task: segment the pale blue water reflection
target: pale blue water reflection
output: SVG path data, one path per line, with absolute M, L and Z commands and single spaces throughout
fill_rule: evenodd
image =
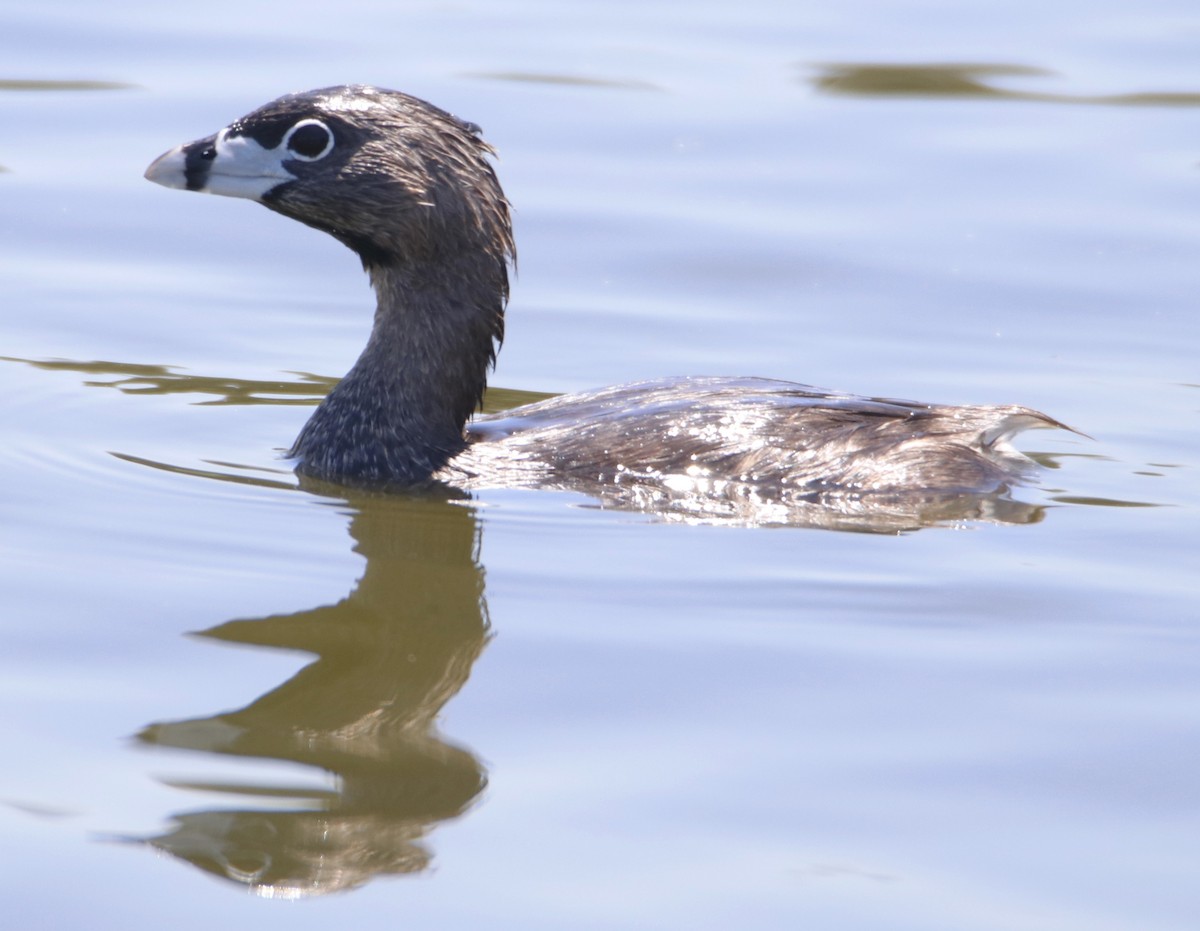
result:
M 1196 910 L 1200 701 L 1197 619 L 1197 257 L 1200 187 L 1193 4 L 768 4 L 504 4 L 349 4 L 332 20 L 324 4 L 201 6 L 60 4 L 1 13 L 6 81 L 115 81 L 129 88 L 27 90 L 0 83 L 1 355 L 29 362 L 2 362 L 0 710 L 4 904 L 20 927 L 394 926 L 465 927 L 1189 928 Z M 493 491 L 468 502 L 352 502 L 301 492 L 277 457 L 309 412 L 306 404 L 355 357 L 369 321 L 370 294 L 350 253 L 253 205 L 168 195 L 140 180 L 148 159 L 282 92 L 351 80 L 375 81 L 422 95 L 484 125 L 516 209 L 521 260 L 496 385 L 557 392 L 674 372 L 760 373 L 864 392 L 960 402 L 1019 402 L 1043 409 L 1095 437 L 1034 435 L 1023 446 L 1054 464 L 1028 496 L 1047 509 L 1041 522 L 887 536 L 666 525 L 559 495 Z M 957 66 L 1001 94 L 931 95 L 913 65 Z M 910 82 L 900 93 L 822 84 L 867 65 Z M 236 894 L 256 885 L 262 893 L 311 895 L 293 906 Z

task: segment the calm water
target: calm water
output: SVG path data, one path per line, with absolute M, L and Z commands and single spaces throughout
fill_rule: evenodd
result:
M 1200 246 L 1200 14 L 1191 2 L 832 3 L 342 3 L 286 4 L 9 4 L 0 14 L 0 281 L 0 471 L 0 681 L 2 896 L 11 927 L 511 928 L 1186 929 L 1200 913 L 1200 529 L 1200 328 L 1195 307 Z M 140 179 L 149 159 L 288 90 L 369 80 L 424 96 L 484 126 L 516 210 L 521 262 L 495 385 L 550 393 L 672 373 L 763 374 L 867 393 L 956 402 L 1019 402 L 1047 411 L 1091 435 L 1033 433 L 1021 444 L 1049 466 L 1021 499 L 1043 509 L 1029 525 L 964 524 L 899 535 L 697 526 L 600 509 L 567 494 L 490 492 L 465 500 L 327 498 L 299 491 L 278 454 L 364 341 L 372 300 L 353 255 L 329 240 L 252 204 L 166 192 Z

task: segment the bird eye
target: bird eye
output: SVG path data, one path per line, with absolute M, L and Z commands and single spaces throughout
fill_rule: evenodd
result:
M 334 142 L 333 134 L 323 122 L 313 119 L 306 119 L 295 124 L 286 134 L 283 141 L 286 148 L 294 157 L 306 161 L 315 161 L 325 156 L 333 148 Z

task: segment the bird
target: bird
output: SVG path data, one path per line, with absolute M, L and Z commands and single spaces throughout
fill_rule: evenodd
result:
M 357 254 L 377 297 L 370 338 L 353 366 L 320 403 L 287 453 L 301 479 L 385 492 L 441 485 L 469 489 L 489 486 L 568 489 L 637 508 L 704 515 L 731 511 L 756 522 L 816 507 L 851 514 L 929 506 L 1005 493 L 1036 465 L 1009 442 L 1025 428 L 1068 428 L 1043 413 L 1021 406 L 953 406 L 837 393 L 778 379 L 719 376 L 672 377 L 559 396 L 492 415 L 477 415 L 503 336 L 510 270 L 517 262 L 510 207 L 493 167 L 494 152 L 477 126 L 417 97 L 359 83 L 288 94 L 253 110 L 212 135 L 177 146 L 157 158 L 144 173 L 147 180 L 172 188 L 248 199 L 332 236 Z

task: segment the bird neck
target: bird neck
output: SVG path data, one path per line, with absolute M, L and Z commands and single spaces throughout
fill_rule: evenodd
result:
M 503 330 L 503 309 L 507 291 L 506 266 L 463 255 L 432 268 L 398 261 L 373 265 L 369 269 L 378 302 L 369 342 L 351 370 L 327 396 L 297 438 L 290 454 L 301 459 L 297 470 L 313 477 L 364 484 L 414 484 L 428 480 L 465 447 L 464 424 L 483 397 L 487 373 Z

